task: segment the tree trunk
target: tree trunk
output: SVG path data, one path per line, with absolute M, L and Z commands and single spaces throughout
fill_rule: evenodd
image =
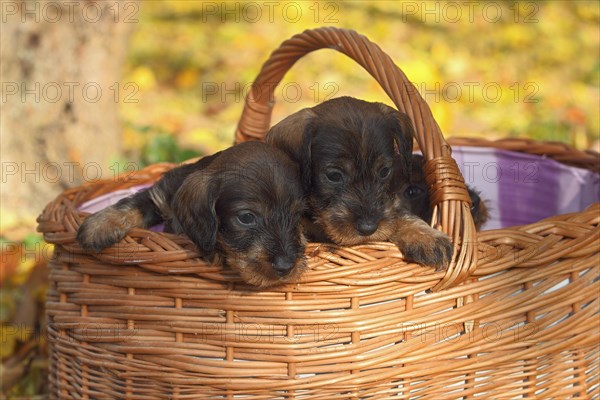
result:
M 0 39 L 1 51 L 2 110 L 0 119 L 2 184 L 0 203 L 3 230 L 16 223 L 31 222 L 40 213 L 45 205 L 64 189 L 114 175 L 114 163 L 121 151 L 121 129 L 118 114 L 119 103 L 128 95 L 133 96 L 134 87 L 127 87 L 128 93 L 120 82 L 122 65 L 126 54 L 128 39 L 137 22 L 139 2 L 135 1 L 20 1 L 0 1 L 2 23 Z

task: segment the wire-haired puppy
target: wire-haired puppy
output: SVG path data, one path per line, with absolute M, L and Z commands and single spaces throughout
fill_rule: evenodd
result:
M 210 261 L 216 254 L 224 264 L 237 271 L 246 283 L 261 287 L 295 281 L 305 268 L 304 250 L 305 242 L 301 225 L 301 218 L 304 211 L 303 192 L 298 167 L 284 152 L 272 146 L 257 142 L 243 143 L 202 159 L 195 163 L 181 166 L 169 171 L 153 186 L 86 218 L 78 231 L 77 239 L 84 248 L 99 251 L 116 243 L 125 237 L 129 230 L 136 227 L 146 228 L 164 221 L 166 230 L 176 233 L 185 233 L 197 247 L 203 257 Z
M 324 102 L 312 108 L 304 109 L 286 118 L 271 128 L 265 140 L 285 151 L 300 164 L 303 185 L 308 198 L 308 235 L 312 240 L 333 242 L 340 245 L 352 245 L 375 241 L 393 241 L 409 260 L 443 269 L 447 267 L 452 255 L 453 248 L 448 235 L 434 229 L 411 212 L 409 204 L 404 197 L 395 195 L 393 183 L 397 180 L 393 175 L 398 172 L 407 180 L 410 173 L 412 146 L 412 124 L 407 116 L 384 104 L 364 101 L 349 97 L 341 97 Z M 394 170 L 394 157 L 401 163 L 400 169 Z
M 408 202 L 410 206 L 410 210 L 416 215 L 428 222 L 431 220 L 433 210 L 430 204 L 430 198 L 423 170 L 424 160 L 423 156 L 418 154 L 413 154 L 412 159 L 412 167 L 409 182 L 402 180 L 397 183 L 398 195 L 403 196 Z M 482 226 L 489 218 L 488 210 L 484 200 L 482 200 L 480 194 L 473 188 L 466 186 L 471 200 L 471 213 L 477 230 L 480 230 Z M 395 168 L 402 168 L 402 164 L 400 160 L 395 164 Z

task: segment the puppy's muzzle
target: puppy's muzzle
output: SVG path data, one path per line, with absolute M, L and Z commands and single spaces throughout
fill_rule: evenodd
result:
M 374 233 L 378 229 L 380 220 L 374 217 L 368 218 L 363 218 L 358 221 L 356 225 L 356 228 L 360 236 L 368 236 Z
M 282 257 L 275 257 L 272 263 L 272 267 L 276 274 L 280 277 L 284 277 L 288 275 L 296 265 L 296 259 L 290 256 L 284 256 Z

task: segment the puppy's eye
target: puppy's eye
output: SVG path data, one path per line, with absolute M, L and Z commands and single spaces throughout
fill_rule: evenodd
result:
M 252 213 L 248 211 L 243 211 L 239 213 L 238 212 L 237 217 L 238 220 L 242 225 L 251 226 L 256 224 L 256 216 Z
M 404 195 L 409 199 L 413 199 L 422 195 L 425 193 L 425 190 L 418 186 L 412 185 L 405 189 Z
M 342 173 L 336 170 L 331 170 L 326 173 L 326 177 L 330 182 L 335 183 L 339 183 L 343 180 L 343 176 Z
M 384 167 L 379 170 L 379 177 L 382 179 L 384 179 L 390 176 L 391 170 L 392 169 L 388 167 Z

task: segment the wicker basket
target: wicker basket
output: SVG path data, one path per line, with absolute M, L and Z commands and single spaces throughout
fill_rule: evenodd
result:
M 244 285 L 235 274 L 201 262 L 187 237 L 136 229 L 121 243 L 96 255 L 84 253 L 74 239 L 85 214 L 76 209 L 86 201 L 115 190 L 152 182 L 172 166 L 156 165 L 122 179 L 91 184 L 66 191 L 46 207 L 38 222 L 47 242 L 55 244 L 47 301 L 48 331 L 51 353 L 50 389 L 52 398 L 167 399 L 233 398 L 270 399 L 339 399 L 572 398 L 600 398 L 599 249 L 600 204 L 581 212 L 553 217 L 530 225 L 476 233 L 464 199 L 463 180 L 430 110 L 402 73 L 376 45 L 352 31 L 324 28 L 304 32 L 284 42 L 264 65 L 244 109 L 235 140 L 262 139 L 269 127 L 274 86 L 300 56 L 321 48 L 333 48 L 354 59 L 376 78 L 397 106 L 414 120 L 417 140 L 426 157 L 428 176 L 437 210 L 433 218 L 452 237 L 456 247 L 455 260 L 446 274 L 405 262 L 394 244 L 382 243 L 334 249 L 316 244 L 308 244 L 309 271 L 299 283 L 261 292 Z M 562 146 L 515 141 L 555 158 L 598 170 L 598 157 Z

